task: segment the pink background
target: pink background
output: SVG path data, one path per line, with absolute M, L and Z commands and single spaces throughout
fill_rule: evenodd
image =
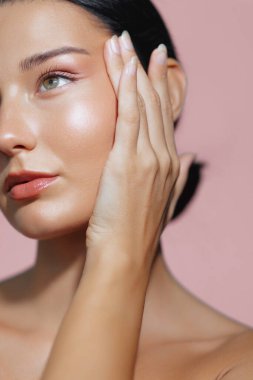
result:
M 158 0 L 154 1 L 170 28 L 188 76 L 189 83 L 188 94 L 183 118 L 176 131 L 176 139 L 179 153 L 188 152 L 196 152 L 198 156 L 198 163 L 206 163 L 201 172 L 201 181 L 193 199 L 183 213 L 171 223 L 163 235 L 163 246 L 167 261 L 176 278 L 197 296 L 215 308 L 236 319 L 253 326 L 253 284 L 252 273 L 253 263 L 252 230 L 253 193 L 252 146 L 253 137 L 252 122 L 253 55 L 252 51 L 253 37 L 253 26 L 252 22 L 253 2 L 249 0 Z M 4 279 L 32 265 L 34 261 L 35 242 L 21 235 L 8 225 L 5 219 L 0 215 L 1 238 L 0 243 L 0 278 Z

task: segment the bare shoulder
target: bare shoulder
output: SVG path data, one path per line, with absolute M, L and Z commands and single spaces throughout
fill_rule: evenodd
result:
M 194 346 L 200 349 L 197 355 L 198 359 L 198 367 L 199 373 L 192 377 L 193 379 L 200 380 L 222 380 L 220 379 L 229 380 L 253 380 L 253 330 L 238 323 L 238 331 L 218 340 L 206 342 L 206 349 L 205 346 L 205 342 L 202 346 L 197 344 Z M 193 373 L 195 375 L 194 370 Z
M 242 324 L 231 321 L 229 318 L 224 318 L 229 325 L 234 325 L 230 332 L 226 331 L 224 335 L 216 336 L 205 339 L 196 339 L 185 341 L 164 342 L 160 344 L 152 346 L 141 355 L 137 364 L 135 380 L 152 380 L 156 379 L 163 380 L 183 380 L 187 379 L 196 380 L 249 380 L 253 380 L 253 330 Z
M 219 349 L 217 353 L 222 356 L 225 366 L 223 370 L 219 379 L 230 380 L 253 380 L 253 329 L 246 329 L 240 333 L 233 336 L 225 342 Z
M 252 355 L 253 353 L 253 329 L 249 328 L 245 328 L 240 332 L 238 333 L 233 335 L 225 342 L 224 347 L 228 350 L 236 351 L 235 352 L 235 354 L 236 358 L 239 354 L 239 357 L 244 356 Z
M 40 330 L 40 324 L 38 324 L 38 318 L 33 317 L 37 314 L 35 310 L 34 305 L 30 300 L 28 289 L 29 287 L 29 269 L 28 271 L 16 274 L 15 276 L 5 279 L 0 284 L 0 379 L 8 380 L 39 379 L 43 370 L 51 348 L 52 342 L 49 337 Z
M 203 305 L 206 311 L 198 315 L 198 321 L 204 320 L 203 338 L 206 336 L 205 329 L 208 331 L 209 339 L 197 339 L 190 344 L 190 351 L 194 353 L 192 357 L 193 361 L 193 374 L 192 379 L 200 380 L 231 380 L 235 379 L 239 380 L 253 380 L 253 328 L 234 319 L 227 316 L 207 305 Z M 199 369 L 196 373 L 194 367 Z

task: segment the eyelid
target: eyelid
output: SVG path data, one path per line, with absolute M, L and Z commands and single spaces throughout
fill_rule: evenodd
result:
M 55 66 L 52 66 L 47 69 L 43 71 L 42 72 L 39 76 L 36 82 L 36 88 L 38 88 L 42 81 L 54 76 L 57 76 L 72 80 L 74 81 L 78 79 L 75 74 L 68 72 L 60 70 L 59 67 Z M 47 91 L 51 91 L 53 90 L 49 90 Z

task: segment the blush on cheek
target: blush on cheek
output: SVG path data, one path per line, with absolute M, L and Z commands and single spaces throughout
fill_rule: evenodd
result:
M 106 73 L 101 70 L 97 74 L 88 79 L 69 86 L 61 95 L 51 99 L 47 104 L 47 109 L 46 118 L 44 110 L 41 116 L 43 123 L 42 133 L 45 143 L 50 149 L 55 156 L 59 158 L 62 163 L 63 172 L 69 174 L 73 180 L 75 171 L 82 170 L 84 177 L 91 175 L 94 176 L 94 166 L 101 171 L 106 159 L 114 144 L 115 132 L 117 116 L 117 99 Z
M 91 115 L 93 115 L 93 111 L 89 108 L 80 103 L 75 103 L 65 115 L 66 116 L 65 120 L 66 124 L 71 132 L 72 133 L 83 133 L 83 132 L 87 133 L 89 129 L 89 128 L 92 124 L 92 120 Z
M 62 115 L 63 119 L 61 125 L 63 126 L 65 139 L 67 139 L 73 143 L 72 149 L 76 143 L 76 149 L 80 148 L 80 144 L 83 144 L 87 153 L 93 151 L 98 148 L 98 144 L 101 149 L 111 149 L 114 142 L 114 139 L 116 123 L 115 104 L 112 97 L 112 102 L 105 102 L 105 99 L 98 101 L 91 100 L 73 101 L 70 107 L 63 110 Z
M 67 149 L 76 154 L 83 149 L 83 153 L 87 154 L 89 152 L 94 148 L 93 142 L 94 140 L 93 135 L 100 133 L 96 126 L 97 123 L 95 122 L 93 112 L 87 104 L 85 105 L 78 103 L 76 103 L 71 106 L 69 110 L 64 110 L 63 115 L 64 119 L 62 120 L 62 124 L 64 131 L 64 136 L 62 140 L 63 145 L 65 145 Z

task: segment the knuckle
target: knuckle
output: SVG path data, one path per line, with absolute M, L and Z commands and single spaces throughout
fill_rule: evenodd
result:
M 151 92 L 150 90 L 150 100 L 151 104 L 157 107 L 161 107 L 161 102 L 160 97 L 158 93 L 154 88 Z
M 157 172 L 157 171 L 159 168 L 159 163 L 158 159 L 153 151 L 148 154 L 146 153 L 143 158 L 142 168 L 143 166 L 143 168 L 146 173 Z
M 161 164 L 162 170 L 166 173 L 170 173 L 171 171 L 171 167 L 172 161 L 171 163 L 171 158 L 168 152 L 166 153 L 164 153 L 161 157 Z
M 144 100 L 142 96 L 140 95 L 138 95 L 138 106 L 141 112 L 142 110 L 142 112 L 146 111 L 145 101 Z
M 134 125 L 139 123 L 140 119 L 139 113 L 134 111 L 133 109 L 128 109 L 130 110 L 125 110 L 125 111 L 121 113 L 120 117 L 125 123 L 129 124 Z

